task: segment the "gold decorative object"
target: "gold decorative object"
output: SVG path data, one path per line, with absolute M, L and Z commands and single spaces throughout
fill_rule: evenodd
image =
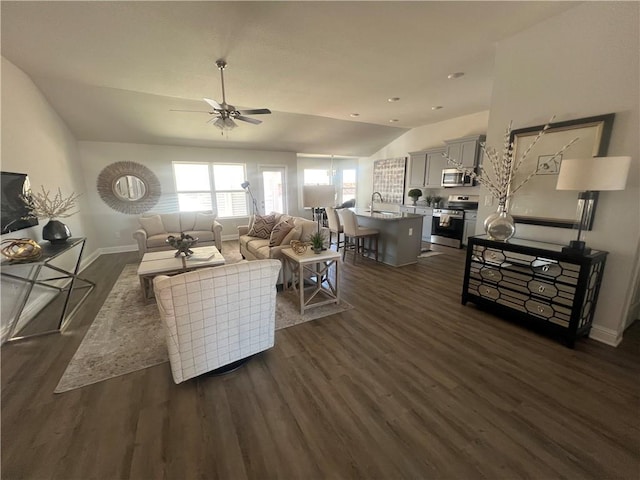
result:
M 41 253 L 41 246 L 33 240 L 28 238 L 23 238 L 19 239 L 6 239 L 1 242 L 2 245 L 8 244 L 2 247 L 1 252 L 4 256 L 12 260 L 23 261 L 31 261 L 40 257 Z
M 303 255 L 306 251 L 310 243 L 306 242 L 302 242 L 297 240 L 292 240 L 290 243 L 292 249 L 295 253 L 299 255 Z

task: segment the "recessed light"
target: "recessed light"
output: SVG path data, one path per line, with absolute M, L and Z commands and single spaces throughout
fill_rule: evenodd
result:
M 443 106 L 439 106 L 440 105 L 436 106 L 432 106 L 431 109 L 434 110 L 438 110 L 443 108 Z
M 464 72 L 455 72 L 450 74 L 446 77 L 449 79 L 456 79 L 462 77 L 464 74 Z
M 400 97 L 390 97 L 392 98 L 388 98 L 388 102 L 396 102 L 400 100 Z
M 358 113 L 351 113 L 350 116 L 353 117 L 357 117 L 361 115 Z
M 394 123 L 400 121 L 397 119 L 390 119 L 389 121 L 390 123 Z

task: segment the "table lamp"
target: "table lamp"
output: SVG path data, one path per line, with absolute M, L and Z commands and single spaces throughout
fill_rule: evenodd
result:
M 624 190 L 631 162 L 631 157 L 627 156 L 617 157 L 597 157 L 578 159 L 563 159 L 560 166 L 556 190 L 570 190 L 579 191 L 576 225 L 578 226 L 578 235 L 576 240 L 571 241 L 569 246 L 562 248 L 563 253 L 580 255 L 588 255 L 591 251 L 581 239 L 582 230 L 588 228 L 587 221 L 592 217 L 599 191 Z
M 335 205 L 335 195 L 336 191 L 334 185 L 303 185 L 303 203 L 305 208 L 312 208 L 315 214 L 318 224 L 318 234 L 320 231 L 320 216 L 316 210 Z

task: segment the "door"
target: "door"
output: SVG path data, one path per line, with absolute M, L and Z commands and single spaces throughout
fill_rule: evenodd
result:
M 260 166 L 260 187 L 259 200 L 261 203 L 261 209 L 265 214 L 270 212 L 287 213 L 286 182 L 286 166 Z

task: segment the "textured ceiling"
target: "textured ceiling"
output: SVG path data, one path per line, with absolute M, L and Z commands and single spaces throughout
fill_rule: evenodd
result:
M 2 55 L 30 75 L 79 140 L 110 141 L 293 151 L 303 153 L 369 156 L 410 128 L 489 109 L 495 42 L 576 5 L 571 2 L 110 2 L 1 2 Z M 208 123 L 207 113 L 170 112 L 174 109 L 208 110 L 201 97 L 209 97 L 221 101 L 220 78 L 214 60 L 226 58 L 225 80 L 227 101 L 241 108 L 270 108 L 274 114 L 258 117 L 265 122 L 258 126 L 239 122 L 239 127 L 225 135 Z M 448 73 L 465 71 L 461 79 L 447 80 Z M 389 97 L 401 97 L 399 102 L 387 102 Z

